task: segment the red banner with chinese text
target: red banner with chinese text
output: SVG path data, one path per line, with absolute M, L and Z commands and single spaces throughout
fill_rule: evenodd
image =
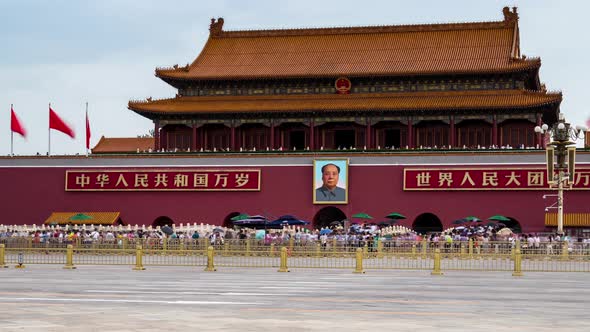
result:
M 70 191 L 260 191 L 261 171 L 257 169 L 208 170 L 166 169 L 135 169 L 133 170 L 67 170 L 65 190 Z
M 467 190 L 478 190 L 482 191 L 491 190 L 546 190 L 550 188 L 547 182 L 546 169 L 534 168 L 491 168 L 489 169 L 477 168 L 404 168 L 404 185 L 403 189 L 406 191 L 418 191 L 422 190 L 426 191 Z M 568 188 L 571 184 L 572 189 L 576 190 L 590 190 L 590 169 L 576 169 L 576 173 L 574 179 L 574 184 L 567 183 Z

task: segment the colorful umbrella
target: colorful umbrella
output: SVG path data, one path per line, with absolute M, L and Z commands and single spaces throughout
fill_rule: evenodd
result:
M 76 220 L 87 220 L 92 219 L 94 218 L 90 216 L 82 213 L 79 213 L 69 218 L 69 220 L 75 221 Z
M 242 220 L 250 218 L 250 216 L 246 214 L 240 214 L 238 215 L 233 217 L 229 220 L 236 221 Z
M 469 216 L 463 219 L 469 222 L 481 222 L 482 220 L 474 216 Z
M 393 212 L 395 213 L 391 213 L 385 217 L 387 218 L 396 220 L 399 219 L 405 219 L 407 218 L 403 215 L 399 213 Z
M 510 219 L 504 216 L 500 215 L 495 215 L 487 219 L 490 220 L 495 221 L 499 221 L 503 222 L 510 221 Z
M 365 213 L 358 213 L 351 216 L 354 218 L 367 219 L 372 219 L 374 218 L 369 215 Z

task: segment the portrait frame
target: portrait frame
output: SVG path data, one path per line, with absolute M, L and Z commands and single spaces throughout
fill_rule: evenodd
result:
M 349 186 L 348 182 L 349 174 L 349 158 L 333 158 L 325 159 L 314 159 L 313 164 L 313 186 L 312 190 L 313 194 L 313 204 L 348 204 Z M 338 199 L 343 197 L 334 197 L 339 200 L 335 200 L 329 199 L 329 197 L 326 193 L 322 176 L 322 168 L 328 164 L 332 164 L 340 168 L 336 191 L 334 191 L 337 195 L 341 195 L 343 188 L 344 192 L 344 199 Z

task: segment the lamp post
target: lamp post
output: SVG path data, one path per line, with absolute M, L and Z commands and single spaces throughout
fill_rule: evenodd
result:
M 547 167 L 547 181 L 551 188 L 558 189 L 557 202 L 558 215 L 557 218 L 557 233 L 563 236 L 563 191 L 566 185 L 572 186 L 574 184 L 575 166 L 575 151 L 576 153 L 575 140 L 580 139 L 587 129 L 583 126 L 578 126 L 572 127 L 565 119 L 564 115 L 560 112 L 558 115 L 558 120 L 551 128 L 546 124 L 534 128 L 535 132 L 541 134 L 549 133 L 552 140 L 546 149 Z

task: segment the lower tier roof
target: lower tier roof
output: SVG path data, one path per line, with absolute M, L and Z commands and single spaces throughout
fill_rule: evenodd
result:
M 529 108 L 561 103 L 562 97 L 561 93 L 549 93 L 542 91 L 514 90 L 485 90 L 478 91 L 424 92 L 392 93 L 374 93 L 339 95 L 337 94 L 241 96 L 189 97 L 182 96 L 168 99 L 141 101 L 129 101 L 128 108 L 143 115 L 156 114 L 198 114 L 268 112 L 308 112 L 331 111 L 373 111 L 377 110 L 390 111 L 476 109 L 502 109 Z

